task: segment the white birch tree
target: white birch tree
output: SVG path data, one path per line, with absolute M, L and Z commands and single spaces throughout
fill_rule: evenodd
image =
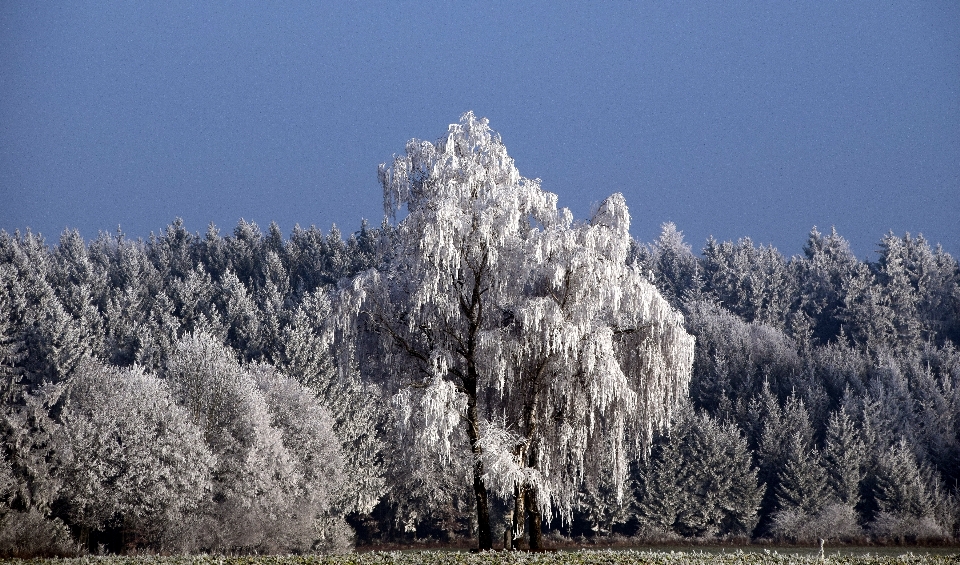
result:
M 503 496 L 516 495 L 520 508 L 526 499 L 536 518 L 554 508 L 569 514 L 576 486 L 585 477 L 587 459 L 603 458 L 619 481 L 626 478 L 627 461 L 647 448 L 654 430 L 668 423 L 672 407 L 689 385 L 694 339 L 684 332 L 682 318 L 626 260 L 630 245 L 628 211 L 621 195 L 614 195 L 601 205 L 589 223 L 574 224 L 569 210 L 557 208 L 557 196 L 541 189 L 539 181 L 521 177 L 498 135 L 490 129 L 487 121 L 467 112 L 436 144 L 413 139 L 391 167 L 380 166 L 387 215 L 406 214 L 389 240 L 392 247 L 383 269 L 365 272 L 341 291 L 341 303 L 359 315 L 342 317 L 355 325 L 343 328 L 355 333 L 363 370 L 379 372 L 392 387 L 400 424 L 421 437 L 410 445 L 424 446 L 410 457 L 448 456 L 454 433 L 465 431 L 472 455 L 479 548 L 492 548 L 487 485 Z

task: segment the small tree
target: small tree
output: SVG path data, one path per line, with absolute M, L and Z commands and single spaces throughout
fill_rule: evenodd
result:
M 638 507 L 641 524 L 644 528 L 700 537 L 723 535 L 750 536 L 758 520 L 758 511 L 764 488 L 757 483 L 757 472 L 745 439 L 733 423 L 721 424 L 705 413 L 695 414 L 691 409 L 681 413 L 670 433 L 654 450 L 643 470 Z
M 828 481 L 837 500 L 851 507 L 856 507 L 860 501 L 860 488 L 866 462 L 866 448 L 858 430 L 846 411 L 845 407 L 841 407 L 838 411 L 832 414 L 828 423 L 824 454 L 824 461 L 828 474 Z

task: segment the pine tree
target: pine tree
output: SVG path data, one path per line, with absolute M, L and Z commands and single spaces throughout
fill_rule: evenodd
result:
M 696 414 L 688 410 L 683 413 L 672 428 L 670 436 L 656 448 L 643 473 L 638 501 L 638 514 L 644 527 L 691 536 L 751 535 L 756 525 L 763 488 L 757 481 L 757 469 L 753 467 L 751 454 L 743 437 L 735 425 L 719 423 L 706 414 Z
M 932 254 L 921 237 L 920 245 L 925 253 L 915 253 L 915 243 L 908 234 L 902 239 L 895 236 L 890 232 L 880 242 L 880 257 L 878 263 L 874 266 L 883 294 L 891 309 L 894 338 L 889 344 L 899 347 L 912 348 L 919 344 L 922 336 L 922 327 L 918 309 L 922 294 L 926 294 L 926 288 L 932 267 Z M 915 261 L 913 255 L 920 255 Z
M 150 259 L 164 280 L 185 278 L 196 266 L 194 256 L 197 237 L 186 230 L 181 218 L 176 218 L 172 224 L 168 225 L 165 231 L 159 236 L 152 233 L 149 238 L 147 248 Z
M 851 507 L 856 507 L 860 501 L 860 488 L 864 473 L 867 459 L 865 445 L 854 422 L 849 416 L 844 406 L 831 415 L 826 432 L 825 447 L 823 456 L 829 483 L 837 500 Z
M 689 495 L 678 486 L 678 479 L 685 468 L 680 448 L 679 429 L 653 448 L 649 457 L 645 462 L 641 475 L 639 491 L 637 497 L 637 512 L 642 528 L 658 532 L 670 532 L 674 530 L 680 510 L 689 505 Z
M 13 326 L 12 319 L 14 315 L 12 301 L 10 294 L 10 287 L 17 284 L 14 272 L 6 265 L 0 263 L 0 405 L 15 403 L 19 398 L 23 388 L 20 382 L 22 375 L 22 370 L 18 365 L 27 357 L 26 343 Z
M 813 320 L 813 337 L 822 344 L 828 343 L 840 336 L 840 326 L 842 321 L 845 298 L 849 282 L 858 268 L 859 263 L 850 248 L 849 243 L 832 228 L 830 235 L 823 235 L 814 226 L 803 249 L 804 257 L 792 261 L 799 283 L 800 309 Z
M 802 481 L 805 477 L 794 472 L 814 468 L 808 460 L 809 452 L 813 445 L 813 432 L 808 413 L 803 402 L 795 393 L 790 395 L 782 408 L 774 395 L 766 387 L 761 396 L 759 409 L 762 413 L 761 419 L 763 423 L 758 452 L 759 460 L 759 479 L 768 485 L 761 506 L 761 515 L 766 519 L 770 519 L 775 511 L 782 509 L 778 495 L 781 495 L 781 479 Z M 805 483 L 802 487 L 797 487 L 801 494 L 799 501 L 817 500 L 816 492 L 807 497 L 808 488 Z M 794 488 L 794 484 L 788 484 L 788 491 L 783 493 L 789 497 Z M 789 464 L 794 469 L 788 474 L 785 470 Z M 769 523 L 761 524 L 762 529 L 768 527 Z
M 931 516 L 933 508 L 931 494 L 916 459 L 905 440 L 900 440 L 878 456 L 875 469 L 872 493 L 876 507 L 879 512 L 897 514 L 919 518 Z
M 679 307 L 687 296 L 700 291 L 701 278 L 699 265 L 697 259 L 693 254 L 690 245 L 684 242 L 683 235 L 671 221 L 662 225 L 661 233 L 657 240 L 650 246 L 650 252 L 649 266 L 653 274 L 652 280 L 660 291 L 675 307 Z
M 816 515 L 830 500 L 830 492 L 827 480 L 827 474 L 822 465 L 820 455 L 800 431 L 794 431 L 786 440 L 787 445 L 785 458 L 777 473 L 776 497 L 778 510 L 797 510 L 809 515 Z
M 756 248 L 750 238 L 743 238 L 736 243 L 728 242 L 719 243 L 711 237 L 703 251 L 703 266 L 706 289 L 718 298 L 727 308 L 750 322 L 757 321 L 779 329 L 785 329 L 788 313 L 797 293 L 797 283 L 783 256 L 771 246 Z

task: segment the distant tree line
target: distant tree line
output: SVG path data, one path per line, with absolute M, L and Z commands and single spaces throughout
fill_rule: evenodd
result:
M 812 230 L 801 255 L 787 259 L 774 248 L 743 239 L 735 243 L 709 240 L 698 258 L 671 223 L 651 245 L 636 245 L 634 257 L 664 294 L 684 312 L 687 326 L 697 339 L 689 409 L 639 472 L 635 519 L 638 525 L 683 535 L 749 534 L 793 541 L 832 539 L 920 540 L 957 536 L 960 466 L 960 354 L 955 345 L 960 337 L 960 273 L 957 261 L 939 247 L 933 250 L 923 237 L 887 235 L 881 238 L 877 261 L 858 261 L 841 235 Z M 736 508 L 739 524 L 723 512 Z M 598 524 L 598 528 L 618 528 L 617 523 Z M 747 509 L 755 507 L 758 512 L 748 519 Z
M 254 223 L 242 222 L 225 238 L 212 225 L 203 236 L 191 233 L 178 221 L 146 241 L 105 234 L 87 244 L 76 231 L 66 231 L 52 248 L 38 235 L 0 232 L 0 363 L 3 409 L 0 419 L 0 542 L 7 548 L 33 543 L 55 553 L 81 544 L 90 549 L 277 551 L 331 550 L 357 543 L 466 537 L 475 525 L 466 459 L 410 458 L 380 382 L 341 362 L 341 343 L 328 324 L 337 283 L 383 263 L 393 228 L 365 225 L 345 241 L 339 232 L 296 228 L 287 240 L 273 224 L 264 235 Z M 619 495 L 601 480 L 582 487 L 569 520 L 545 519 L 544 528 L 563 536 L 736 537 L 905 541 L 956 538 L 960 458 L 960 272 L 956 259 L 918 236 L 883 236 L 876 261 L 859 261 L 839 234 L 812 231 L 801 255 L 787 259 L 771 247 L 710 240 L 697 257 L 672 224 L 666 224 L 657 242 L 634 245 L 631 259 L 685 316 L 687 329 L 697 338 L 689 400 L 648 455 L 630 466 L 632 489 Z M 493 501 L 495 520 L 507 513 L 507 501 Z

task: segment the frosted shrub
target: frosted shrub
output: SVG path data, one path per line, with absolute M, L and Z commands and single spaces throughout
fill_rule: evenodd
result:
M 868 527 L 870 533 L 877 541 L 897 543 L 939 541 L 949 539 L 949 535 L 936 521 L 932 516 L 925 516 L 919 517 L 901 513 L 879 512 Z
M 771 528 L 771 532 L 775 539 L 797 543 L 812 543 L 820 539 L 845 542 L 858 541 L 864 539 L 864 533 L 858 522 L 858 517 L 854 508 L 841 504 L 829 504 L 816 514 L 810 515 L 798 508 L 782 510 L 774 513 Z
M 66 557 L 78 555 L 81 550 L 71 537 L 68 527 L 60 519 L 47 517 L 35 510 L 24 512 L 12 511 L 0 516 L 0 558 Z

